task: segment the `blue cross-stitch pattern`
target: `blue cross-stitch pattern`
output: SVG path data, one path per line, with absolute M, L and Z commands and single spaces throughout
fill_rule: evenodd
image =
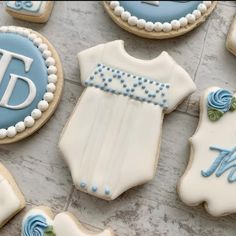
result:
M 168 107 L 168 103 L 167 94 L 171 84 L 163 83 L 145 77 L 136 75 L 117 69 L 107 66 L 103 64 L 98 64 L 95 70 L 91 76 L 85 81 L 85 85 L 94 87 L 113 94 L 126 96 L 133 99 L 143 102 L 151 103 L 155 105 L 158 105 L 166 110 Z

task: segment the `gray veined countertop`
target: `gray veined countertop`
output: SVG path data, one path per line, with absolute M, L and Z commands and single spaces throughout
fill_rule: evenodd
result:
M 189 156 L 189 148 L 188 139 L 195 131 L 198 121 L 198 98 L 202 91 L 209 86 L 219 85 L 228 89 L 236 90 L 236 58 L 225 49 L 225 41 L 229 26 L 236 11 L 236 2 L 219 2 L 217 8 L 205 23 L 185 36 L 173 39 L 158 41 L 139 38 L 120 29 L 109 17 L 105 12 L 100 2 L 75 2 L 65 1 L 56 3 L 51 17 L 48 23 L 40 25 L 16 20 L 4 12 L 3 3 L 0 1 L 0 19 L 1 25 L 17 25 L 31 28 L 45 35 L 54 44 L 60 55 L 64 66 L 65 78 L 65 86 L 62 100 L 57 111 L 47 124 L 30 138 L 12 145 L 4 145 L 0 147 L 0 161 L 11 171 L 25 195 L 28 206 L 0 231 L 0 236 L 15 236 L 20 235 L 20 227 L 23 214 L 34 205 L 48 205 L 56 212 L 68 210 L 75 214 L 82 222 L 93 228 L 101 229 L 109 225 L 114 229 L 117 236 L 149 236 L 168 235 L 172 236 L 181 235 L 221 236 L 236 235 L 236 215 L 219 218 L 213 218 L 206 213 L 202 206 L 194 207 L 185 206 L 180 200 L 176 192 L 176 184 L 185 169 Z M 187 70 L 196 83 L 198 90 L 188 99 L 181 104 L 176 111 L 165 117 L 163 131 L 160 157 L 155 178 L 150 182 L 142 186 L 131 189 L 116 200 L 111 202 L 100 200 L 78 191 L 73 188 L 69 170 L 60 155 L 57 145 L 59 136 L 66 121 L 73 109 L 83 89 L 80 84 L 79 71 L 76 56 L 77 52 L 100 43 L 111 41 L 117 39 L 123 39 L 128 52 L 134 56 L 145 59 L 150 59 L 160 54 L 162 50 L 166 50 L 177 62 Z

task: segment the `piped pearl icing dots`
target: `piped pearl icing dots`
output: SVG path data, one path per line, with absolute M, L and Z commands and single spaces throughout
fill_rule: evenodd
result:
M 43 112 L 44 112 L 48 109 L 49 105 L 54 99 L 54 92 L 56 91 L 57 75 L 57 70 L 56 61 L 51 52 L 48 48 L 48 46 L 41 37 L 35 34 L 32 30 L 26 29 L 20 27 L 8 26 L 10 27 L 4 26 L 0 28 L 0 33 L 7 34 L 16 34 L 21 36 L 33 42 L 33 44 L 39 51 L 44 61 L 48 76 L 47 81 L 48 83 L 45 88 L 45 93 L 41 100 L 32 112 L 25 117 L 24 120 L 18 122 L 13 126 L 6 128 L 0 128 L 0 139 L 3 139 L 7 137 L 12 138 L 16 136 L 17 134 L 22 132 L 29 128 L 33 127 L 36 121 L 41 117 Z
M 149 32 L 155 31 L 158 32 L 169 32 L 173 30 L 178 30 L 182 27 L 184 27 L 188 25 L 188 24 L 192 24 L 205 13 L 206 13 L 207 9 L 211 7 L 212 1 L 204 1 L 198 5 L 197 9 L 195 9 L 191 14 L 191 12 L 184 16 L 178 19 L 175 19 L 170 22 L 155 22 L 147 21 L 144 19 L 140 19 L 137 17 L 133 15 L 128 11 L 123 8 L 125 7 L 120 6 L 120 2 L 118 1 L 109 1 L 109 5 L 110 7 L 114 12 L 116 16 L 120 16 L 122 20 L 127 22 L 130 26 L 135 26 L 140 29 L 143 29 Z M 156 2 L 154 1 L 143 1 L 144 3 L 151 2 Z
M 84 188 L 84 190 L 87 189 L 88 186 L 87 185 L 85 181 L 81 181 L 79 185 L 79 188 L 83 190 Z M 91 190 L 95 195 L 99 189 L 98 188 L 96 185 L 92 185 Z M 105 187 L 104 190 L 104 195 L 109 196 L 111 193 L 110 189 L 107 187 Z
M 151 103 L 155 105 L 158 105 L 166 110 L 168 107 L 168 103 L 167 99 L 168 91 L 170 87 L 170 84 L 158 82 L 158 81 L 150 79 L 119 70 L 102 64 L 98 64 L 93 74 L 85 81 L 85 85 L 94 87 L 113 94 L 126 96 L 137 101 Z

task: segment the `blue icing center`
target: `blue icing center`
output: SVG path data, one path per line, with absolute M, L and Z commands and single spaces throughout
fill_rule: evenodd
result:
M 144 19 L 147 21 L 164 23 L 165 22 L 170 22 L 175 19 L 179 19 L 194 11 L 202 1 L 189 1 L 183 2 L 179 1 L 160 1 L 158 6 L 153 5 L 145 3 L 141 1 L 120 1 L 120 6 L 122 6 L 125 10 L 130 12 L 132 14 L 131 15 L 135 16 L 140 19 Z
M 7 128 L 10 126 L 14 126 L 18 121 L 23 121 L 25 117 L 31 114 L 32 110 L 36 108 L 38 103 L 43 99 L 43 96 L 46 91 L 47 81 L 47 68 L 45 64 L 44 60 L 40 52 L 37 48 L 31 41 L 27 39 L 22 36 L 11 33 L 0 33 L 0 49 L 6 50 L 15 53 L 34 59 L 28 72 L 25 71 L 25 66 L 24 62 L 20 60 L 13 57 L 9 64 L 7 69 L 0 84 L 0 100 L 1 100 L 5 92 L 10 80 L 10 74 L 14 74 L 26 77 L 31 80 L 34 84 L 36 88 L 37 92 L 35 97 L 32 103 L 26 107 L 22 109 L 17 110 L 4 107 L 0 107 L 0 128 Z M 29 94 L 29 86 L 24 80 L 18 79 L 15 86 L 9 101 L 8 105 L 18 105 L 21 103 L 23 103 Z M 0 59 L 3 58 L 1 54 Z
M 211 92 L 208 96 L 208 107 L 211 108 L 218 110 L 224 113 L 230 110 L 232 100 L 233 96 L 232 93 L 227 90 L 221 89 L 218 90 L 214 92 Z
M 40 215 L 37 215 L 33 216 L 29 216 L 26 220 L 23 225 L 22 232 L 22 236 L 43 236 L 45 235 L 45 231 L 48 227 L 48 225 L 45 217 L 44 217 Z

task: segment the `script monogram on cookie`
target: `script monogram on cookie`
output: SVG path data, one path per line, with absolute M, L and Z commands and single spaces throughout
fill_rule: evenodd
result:
M 22 109 L 26 107 L 32 103 L 36 95 L 36 87 L 34 83 L 29 78 L 18 75 L 12 73 L 11 72 L 9 81 L 4 93 L 3 94 L 1 98 L 0 96 L 0 106 L 5 108 L 17 110 L 18 109 Z M 30 58 L 10 51 L 4 50 L 0 48 L 0 55 L 2 55 L 0 62 L 0 86 L 3 81 L 4 76 L 9 66 L 13 59 L 17 59 L 23 62 L 24 66 L 25 72 L 28 72 L 30 69 L 33 61 L 34 60 Z M 11 105 L 10 106 L 9 101 L 14 91 L 14 89 L 18 80 L 21 80 L 27 83 L 29 90 L 27 98 L 21 103 L 16 105 Z
M 236 180 L 236 174 L 235 176 L 236 168 L 236 147 L 230 150 L 216 147 L 210 147 L 210 150 L 217 151 L 219 152 L 219 154 L 211 165 L 208 170 L 204 171 L 202 170 L 201 172 L 202 176 L 207 177 L 211 176 L 214 172 L 217 178 L 218 177 L 219 177 L 227 171 L 229 170 L 228 178 L 227 178 L 229 183 L 235 182 Z

